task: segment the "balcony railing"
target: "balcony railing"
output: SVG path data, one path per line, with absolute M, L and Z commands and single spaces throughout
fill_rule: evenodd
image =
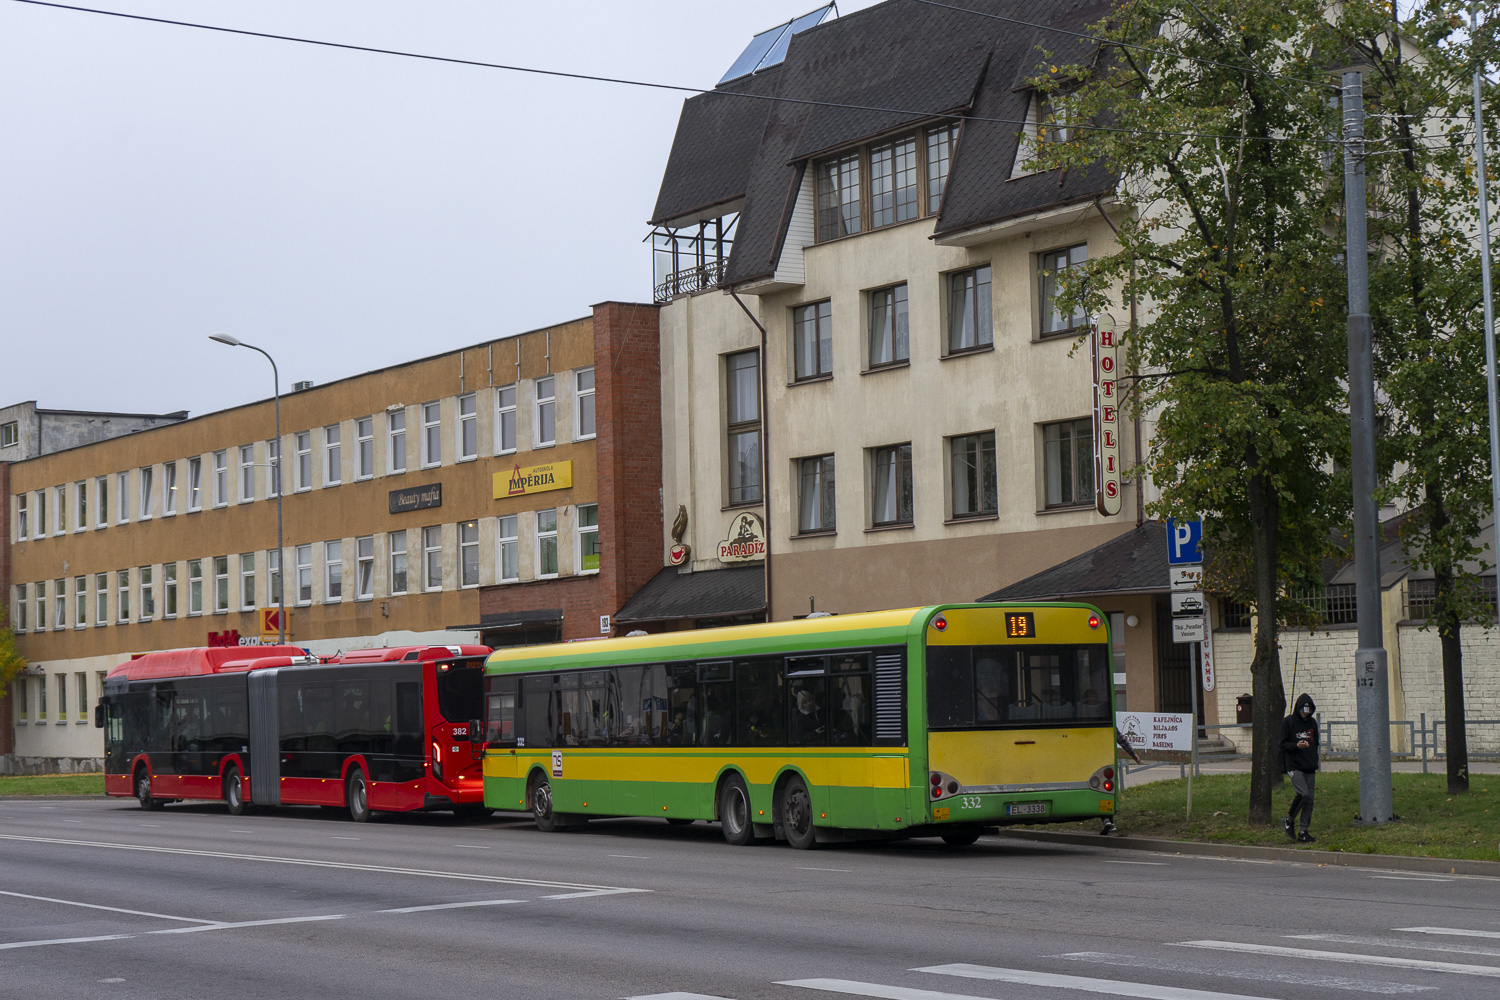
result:
M 690 267 L 669 274 L 666 280 L 656 285 L 654 292 L 654 300 L 659 303 L 667 302 L 677 296 L 696 292 L 717 287 L 723 279 L 725 268 L 725 261 L 712 260 L 703 264 Z

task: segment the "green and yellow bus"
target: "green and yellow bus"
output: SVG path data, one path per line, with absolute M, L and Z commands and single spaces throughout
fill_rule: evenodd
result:
M 486 713 L 482 735 L 485 806 L 503 810 L 529 810 L 544 832 L 603 816 L 658 816 L 675 823 L 717 819 L 731 845 L 775 837 L 803 849 L 823 840 L 889 836 L 939 836 L 951 844 L 971 844 L 984 830 L 1006 824 L 1112 818 L 1117 802 L 1109 638 L 1105 617 L 1094 607 L 1078 604 L 942 606 L 494 651 L 486 662 Z

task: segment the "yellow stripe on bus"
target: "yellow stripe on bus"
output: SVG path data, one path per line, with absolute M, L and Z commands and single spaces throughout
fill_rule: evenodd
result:
M 561 778 L 554 778 L 552 750 L 487 755 L 483 766 L 486 778 L 524 779 L 533 768 L 540 768 L 552 781 L 621 781 L 675 783 L 712 783 L 726 766 L 736 766 L 752 784 L 769 784 L 785 766 L 793 766 L 818 787 L 847 786 L 901 789 L 909 786 L 909 762 L 905 753 L 886 751 L 876 756 L 867 748 L 844 750 L 829 748 L 807 755 L 739 749 L 734 754 L 685 748 L 659 748 L 647 750 L 563 749 Z

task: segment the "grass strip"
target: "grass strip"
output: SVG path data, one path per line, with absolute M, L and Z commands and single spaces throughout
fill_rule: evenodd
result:
M 67 795 L 104 795 L 104 774 L 62 774 L 7 776 L 0 777 L 0 797 L 16 796 Z

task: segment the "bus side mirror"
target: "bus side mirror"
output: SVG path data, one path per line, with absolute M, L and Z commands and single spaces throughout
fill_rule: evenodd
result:
M 482 746 L 485 742 L 484 735 L 484 722 L 479 719 L 470 719 L 468 726 L 468 737 L 471 745 Z
M 101 702 L 94 707 L 94 724 L 95 728 L 104 728 L 105 723 L 104 704 Z

